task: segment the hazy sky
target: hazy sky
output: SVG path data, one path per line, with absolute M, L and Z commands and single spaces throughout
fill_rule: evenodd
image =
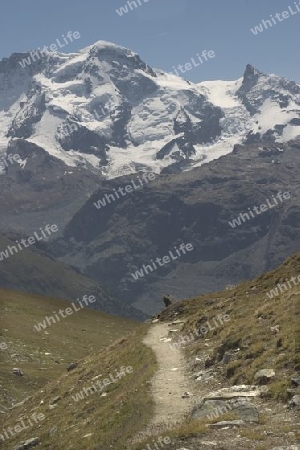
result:
M 297 10 L 293 0 L 150 0 L 140 0 L 141 6 L 120 17 L 115 10 L 125 5 L 126 0 L 1 0 L 0 58 L 7 57 L 14 52 L 22 52 L 54 43 L 56 39 L 70 31 L 79 31 L 81 38 L 63 48 L 62 52 L 73 52 L 99 40 L 107 40 L 129 48 L 139 53 L 142 59 L 153 67 L 171 71 L 173 66 L 183 65 L 204 50 L 214 50 L 216 57 L 186 73 L 184 77 L 196 82 L 215 79 L 237 79 L 243 74 L 246 64 L 250 63 L 265 73 L 273 73 L 293 79 L 300 83 L 299 43 L 300 31 L 300 12 L 280 21 L 276 19 L 277 24 L 255 36 L 249 29 L 260 23 L 262 19 L 270 19 L 270 14 L 281 13 L 291 7 L 295 13 Z

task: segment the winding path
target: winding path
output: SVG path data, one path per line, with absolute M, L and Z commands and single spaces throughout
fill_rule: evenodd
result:
M 166 340 L 168 337 L 168 332 L 171 328 L 165 323 L 159 323 L 152 326 L 143 342 L 153 350 L 156 356 L 158 366 L 158 370 L 151 381 L 152 387 L 152 392 L 155 403 L 155 412 L 151 423 L 152 427 L 159 428 L 166 428 L 182 421 L 192 408 L 192 398 L 181 398 L 185 392 L 191 392 L 191 388 L 192 384 L 188 377 L 185 360 L 180 348 L 173 349 Z

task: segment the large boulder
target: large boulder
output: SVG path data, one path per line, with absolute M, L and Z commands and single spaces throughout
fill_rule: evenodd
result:
M 271 379 L 275 377 L 275 371 L 272 369 L 263 369 L 257 372 L 256 373 L 254 377 L 254 381 L 261 385 L 263 384 L 267 384 Z

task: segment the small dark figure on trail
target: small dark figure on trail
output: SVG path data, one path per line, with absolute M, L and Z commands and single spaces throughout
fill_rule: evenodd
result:
M 72 363 L 68 366 L 67 370 L 69 373 L 72 369 L 73 370 L 78 367 L 78 364 L 76 363 Z
M 163 297 L 163 301 L 166 307 L 170 306 L 171 305 L 175 302 L 175 300 L 172 296 L 168 294 L 169 295 L 166 295 Z

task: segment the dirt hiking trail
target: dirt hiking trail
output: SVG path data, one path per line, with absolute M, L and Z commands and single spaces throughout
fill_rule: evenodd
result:
M 148 427 L 149 431 L 155 429 L 163 430 L 182 422 L 186 416 L 192 409 L 192 398 L 182 398 L 185 392 L 191 392 L 192 388 L 192 383 L 188 377 L 185 360 L 180 348 L 172 348 L 166 340 L 169 339 L 168 334 L 171 327 L 166 323 L 158 323 L 152 325 L 143 341 L 143 343 L 153 350 L 157 359 L 158 369 L 151 381 L 151 389 L 155 405 L 154 417 Z

